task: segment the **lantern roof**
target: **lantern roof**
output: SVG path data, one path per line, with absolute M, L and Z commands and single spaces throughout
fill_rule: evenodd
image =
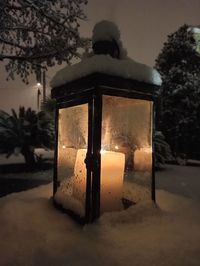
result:
M 80 62 L 71 66 L 67 66 L 56 73 L 56 74 L 51 81 L 51 87 L 59 87 L 63 85 L 76 80 L 90 75 L 96 73 L 100 73 L 123 78 L 130 79 L 151 84 L 156 85 L 161 85 L 162 81 L 160 75 L 157 70 L 156 70 L 151 67 L 144 64 L 139 63 L 129 58 L 123 59 L 119 59 L 113 58 L 108 55 L 94 55 L 90 57 L 85 58 Z
M 127 56 L 127 52 L 120 38 L 120 32 L 117 25 L 111 21 L 103 20 L 95 24 L 93 31 L 92 42 L 93 48 L 93 52 L 82 58 L 82 61 L 78 63 L 71 66 L 67 66 L 61 70 L 57 72 L 50 83 L 52 88 L 60 87 L 66 84 L 80 79 L 91 75 L 96 73 L 103 74 L 146 83 L 156 85 L 161 85 L 162 82 L 159 74 L 156 70 L 151 67 L 144 64 L 139 63 L 131 59 Z

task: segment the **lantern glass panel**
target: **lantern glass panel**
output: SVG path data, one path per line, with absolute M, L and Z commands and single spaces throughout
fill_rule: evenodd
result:
M 152 102 L 147 100 L 135 99 L 113 96 L 107 96 L 103 95 L 102 120 L 102 129 L 101 152 L 101 182 L 100 209 L 101 213 L 108 211 L 114 211 L 121 210 L 135 204 L 142 199 L 151 198 L 152 153 Z
M 59 110 L 58 135 L 58 150 L 57 171 L 57 175 L 59 187 L 58 188 L 54 198 L 59 203 L 66 209 L 68 209 L 72 211 L 80 216 L 85 216 L 86 183 L 86 167 L 84 161 L 86 156 L 88 137 L 88 104 L 81 104 L 81 105 L 60 109 Z

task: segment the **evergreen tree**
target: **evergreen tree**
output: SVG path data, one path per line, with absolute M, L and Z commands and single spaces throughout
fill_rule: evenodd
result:
M 79 20 L 85 19 L 85 16 L 82 10 L 87 1 L 85 0 L 0 0 L 0 60 L 5 60 L 7 70 L 10 78 L 14 79 L 14 74 L 18 74 L 24 82 L 28 82 L 28 75 L 33 72 L 38 72 L 41 67 L 44 69 L 53 66 L 57 63 L 60 64 L 63 62 L 69 63 L 72 58 L 79 56 L 77 49 L 85 46 L 87 40 L 80 37 L 78 30 L 79 28 Z
M 163 82 L 162 86 L 158 94 L 158 100 L 159 102 L 157 110 L 157 129 L 162 131 L 171 147 L 174 154 L 179 154 L 183 153 L 192 156 L 200 150 L 200 68 L 200 55 L 197 48 L 198 47 L 192 27 L 185 25 L 181 27 L 174 33 L 168 36 L 168 39 L 163 48 L 156 61 L 156 67 L 162 76 Z

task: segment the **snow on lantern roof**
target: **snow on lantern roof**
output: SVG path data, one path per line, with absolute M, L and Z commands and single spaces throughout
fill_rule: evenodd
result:
M 101 73 L 116 76 L 122 77 L 127 79 L 131 79 L 156 85 L 161 85 L 162 81 L 159 73 L 154 69 L 144 64 L 139 63 L 129 58 L 120 60 L 113 58 L 108 55 L 95 55 L 84 59 L 80 62 L 71 66 L 68 66 L 58 71 L 51 81 L 51 87 L 57 87 L 63 85 L 67 83 L 86 76 L 95 73 Z
M 105 50 L 100 54 L 96 54 L 86 58 L 83 58 L 81 62 L 78 63 L 71 66 L 68 66 L 57 72 L 53 78 L 50 83 L 51 87 L 58 87 L 67 83 L 94 73 L 99 73 L 131 79 L 156 85 L 161 85 L 162 82 L 159 73 L 154 69 L 146 65 L 137 62 L 127 57 L 127 52 L 123 47 L 122 43 L 120 39 L 120 32 L 117 26 L 113 22 L 104 20 L 99 22 L 94 26 L 92 39 L 93 47 L 94 52 L 96 52 L 94 48 L 95 44 L 107 41 L 112 43 L 114 41 L 117 45 L 119 50 L 119 54 L 118 58 L 114 58 L 109 54 L 104 54 Z

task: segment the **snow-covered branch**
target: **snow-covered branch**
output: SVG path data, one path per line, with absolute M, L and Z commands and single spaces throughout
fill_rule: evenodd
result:
M 55 64 L 65 62 L 69 63 L 73 57 L 78 57 L 77 49 L 84 47 L 87 42 L 88 41 L 81 38 L 78 31 L 79 27 L 79 20 L 86 18 L 82 10 L 87 1 L 83 0 L 32 0 L 0 0 L 0 60 L 6 59 L 15 61 L 15 63 L 9 62 L 6 68 L 8 72 L 12 72 L 14 74 L 11 68 L 14 64 L 19 66 L 13 71 L 21 76 L 23 80 L 27 82 L 28 76 L 32 71 L 35 71 L 35 68 L 30 65 L 43 65 L 43 67 L 53 66 Z M 23 71 L 20 65 L 23 60 Z

